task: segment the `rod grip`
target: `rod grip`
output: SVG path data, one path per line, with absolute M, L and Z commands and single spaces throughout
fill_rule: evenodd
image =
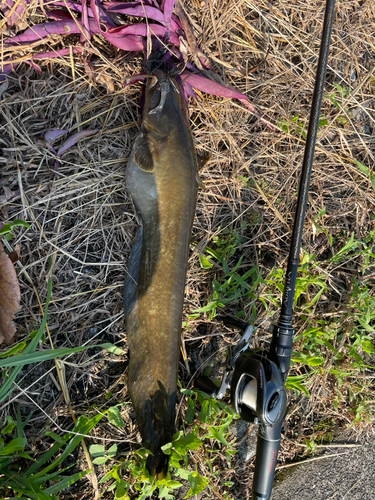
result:
M 281 436 L 281 430 L 282 422 L 273 427 L 262 425 L 259 426 L 256 454 L 254 478 L 253 481 L 253 487 L 252 500 L 268 500 L 270 497 L 272 489 L 274 476 Z

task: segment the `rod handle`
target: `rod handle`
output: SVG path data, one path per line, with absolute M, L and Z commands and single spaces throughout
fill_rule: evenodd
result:
M 272 489 L 274 476 L 281 436 L 281 430 L 282 422 L 273 427 L 262 425 L 259 426 L 256 454 L 252 499 L 255 500 L 267 500 L 270 498 Z

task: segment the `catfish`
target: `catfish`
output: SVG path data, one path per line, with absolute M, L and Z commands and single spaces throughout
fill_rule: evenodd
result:
M 135 209 L 138 226 L 128 263 L 128 273 L 125 279 L 124 291 L 125 318 L 130 358 L 128 376 L 128 387 L 144 446 L 151 451 L 146 463 L 149 473 L 158 478 L 164 477 L 168 469 L 168 457 L 162 452 L 161 447 L 172 440 L 174 429 L 177 382 L 185 282 L 192 226 L 195 212 L 197 192 L 197 157 L 189 124 L 186 101 L 178 82 L 163 70 L 157 69 L 147 78 L 141 129 L 135 140 L 126 169 L 126 185 Z

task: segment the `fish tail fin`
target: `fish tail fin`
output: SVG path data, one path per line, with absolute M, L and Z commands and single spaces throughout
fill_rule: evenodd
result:
M 168 465 L 169 457 L 162 452 L 160 449 L 158 453 L 157 451 L 154 455 L 149 455 L 147 459 L 146 466 L 150 475 L 154 477 L 159 480 L 165 478 L 168 472 Z

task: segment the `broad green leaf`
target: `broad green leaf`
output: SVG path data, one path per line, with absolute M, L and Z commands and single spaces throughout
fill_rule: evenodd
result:
M 113 425 L 119 428 L 123 428 L 125 425 L 120 412 L 119 408 L 116 406 L 112 407 L 111 407 L 106 411 L 108 418 L 109 422 Z
M 1 229 L 0 230 L 0 235 L 8 233 L 11 231 L 11 224 L 7 223 L 4 223 Z
M 18 343 L 14 346 L 7 350 L 7 351 L 0 353 L 0 358 L 4 358 L 8 356 L 11 356 L 22 350 L 26 347 L 26 340 L 24 340 Z
M 89 450 L 90 454 L 95 458 L 100 456 L 104 456 L 105 454 L 105 446 L 100 444 L 90 445 Z
M 117 355 L 119 355 L 123 354 L 124 351 L 119 347 L 113 344 L 109 343 L 103 343 L 105 344 L 100 344 L 99 347 L 100 347 L 107 350 L 111 353 Z
M 185 436 L 172 443 L 173 447 L 177 452 L 183 456 L 185 455 L 186 451 L 191 450 L 198 449 L 203 443 L 194 433 L 190 433 Z
M 173 479 L 163 478 L 165 479 L 158 480 L 156 481 L 156 485 L 160 487 L 161 486 L 166 486 L 171 489 L 176 489 L 182 486 L 182 485 L 180 482 L 172 480 Z
M 363 328 L 367 331 L 371 333 L 374 332 L 375 328 L 375 326 L 371 326 L 366 322 L 359 318 L 358 317 L 358 321 Z
M 306 364 L 307 362 L 307 365 L 312 367 L 319 366 L 323 364 L 324 360 L 321 356 L 309 356 L 311 357 L 307 357 Z
M 370 340 L 366 340 L 361 343 L 361 344 L 363 351 L 364 351 L 369 354 L 373 353 L 375 352 L 375 348 Z
M 327 125 L 328 124 L 328 120 L 325 118 L 320 118 L 318 124 L 318 126 L 319 128 Z
M 163 487 L 159 488 L 159 496 L 158 494 L 159 499 L 172 500 L 175 498 L 174 496 L 170 494 L 169 489 L 167 486 L 161 486 Z
M 190 472 L 181 468 L 178 468 L 175 473 L 176 475 L 180 477 L 184 480 L 187 480 L 189 476 Z
M 187 494 L 184 498 L 188 498 L 192 495 L 195 495 L 201 492 L 206 487 L 209 482 L 209 479 L 203 476 L 202 476 L 195 472 L 190 473 L 188 479 L 190 486 L 190 488 Z
M 219 407 L 226 412 L 229 416 L 234 417 L 238 416 L 237 415 L 236 411 L 230 406 L 222 401 L 218 400 L 216 402 Z
M 216 301 L 212 301 L 205 306 L 201 308 L 193 310 L 194 313 L 198 313 L 207 312 L 211 311 L 217 307 L 218 307 L 218 302 Z
M 109 457 L 112 458 L 116 455 L 117 451 L 117 445 L 116 443 L 112 445 L 107 451 L 108 452 L 106 452 Z
M 118 484 L 116 489 L 115 496 L 114 495 L 115 500 L 129 500 L 129 497 L 125 488 L 120 484 Z
M 212 436 L 213 437 L 218 441 L 224 445 L 226 446 L 229 444 L 224 437 L 225 429 L 225 428 L 218 429 L 214 427 L 209 427 L 209 430 Z
M 195 404 L 191 398 L 188 398 L 187 404 L 188 402 L 188 407 L 187 411 L 185 415 L 185 421 L 188 425 L 192 422 L 195 412 Z
M 199 419 L 202 423 L 206 423 L 209 404 L 210 403 L 209 399 L 205 399 L 201 405 L 201 409 L 199 413 Z
M 16 438 L 9 442 L 0 452 L 0 456 L 6 455 L 10 455 L 19 450 L 23 450 L 27 442 L 28 441 L 24 438 Z
M 293 389 L 297 391 L 298 392 L 303 392 L 308 398 L 310 395 L 308 389 L 299 382 L 295 382 L 289 381 L 287 380 L 285 384 L 286 389 Z
M 108 481 L 112 479 L 113 477 L 113 473 L 114 469 L 112 469 L 102 477 L 99 481 L 99 483 L 103 483 Z
M 10 415 L 6 415 L 7 425 L 1 430 L 1 434 L 7 434 L 11 432 L 15 426 L 15 423 L 13 419 Z
M 375 192 L 375 174 L 371 174 L 370 177 L 372 187 Z
M 209 269 L 213 267 L 213 265 L 203 254 L 199 254 L 199 259 L 200 267 L 203 269 Z
M 29 229 L 30 229 L 30 225 L 27 223 L 21 220 L 15 219 L 15 220 L 9 223 L 5 223 L 1 229 L 0 230 L 0 235 L 8 233 L 14 228 L 12 227 L 21 226 L 25 227 Z
M 220 254 L 216 251 L 208 247 L 206 247 L 205 250 L 207 253 L 218 260 L 220 260 Z
M 171 450 L 173 445 L 170 441 L 170 443 L 166 443 L 168 444 L 162 446 L 161 449 L 162 450 L 164 454 L 169 455 L 171 454 Z
M 110 458 L 106 456 L 102 456 L 102 457 L 95 458 L 93 461 L 94 464 L 98 465 L 105 464 L 109 459 Z

